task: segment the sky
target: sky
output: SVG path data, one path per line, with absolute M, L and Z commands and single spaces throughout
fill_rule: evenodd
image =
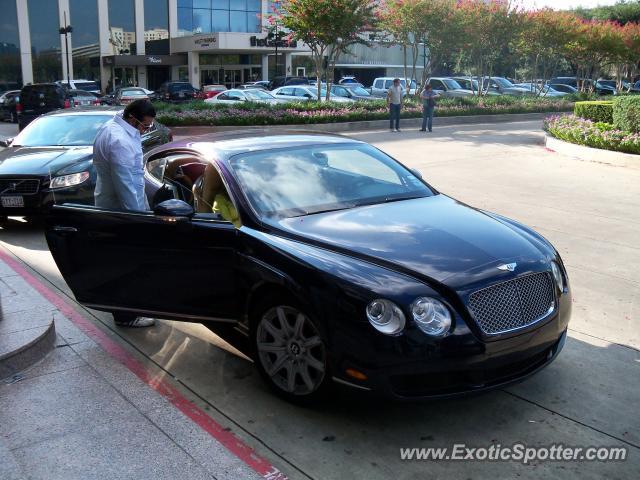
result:
M 512 3 L 519 3 L 527 9 L 542 8 L 549 7 L 558 10 L 573 8 L 580 6 L 589 8 L 599 6 L 612 5 L 618 2 L 615 0 L 512 0 Z

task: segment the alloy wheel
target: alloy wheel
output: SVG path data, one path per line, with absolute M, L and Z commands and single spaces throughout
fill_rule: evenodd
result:
M 266 311 L 259 322 L 256 332 L 256 343 L 259 360 L 265 372 L 274 384 L 282 390 L 290 394 L 301 396 L 309 395 L 318 389 L 324 380 L 326 369 L 326 352 L 324 343 L 317 329 L 308 316 L 293 307 L 285 306 L 277 306 Z

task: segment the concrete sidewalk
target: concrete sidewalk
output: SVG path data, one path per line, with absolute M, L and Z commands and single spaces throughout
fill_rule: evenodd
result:
M 141 380 L 133 371 L 83 332 L 29 282 L 0 258 L 0 281 L 11 280 L 14 290 L 11 305 L 23 302 L 23 311 L 26 322 L 33 313 L 34 300 L 39 309 L 48 311 L 54 318 L 57 333 L 54 350 L 42 361 L 22 372 L 0 382 L 0 479 L 114 479 L 243 479 L 264 478 L 200 426 L 175 407 L 175 392 L 168 398 Z M 157 385 L 166 382 L 163 370 L 147 371 Z M 286 478 L 274 469 L 277 478 Z

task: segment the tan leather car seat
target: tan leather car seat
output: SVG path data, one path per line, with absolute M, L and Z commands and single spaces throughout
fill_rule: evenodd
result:
M 216 195 L 226 190 L 219 173 L 213 165 L 209 164 L 205 169 L 203 174 L 195 183 L 193 187 L 194 203 L 195 211 L 199 213 L 211 213 Z
M 180 156 L 180 157 L 175 158 L 168 161 L 164 171 L 164 177 L 182 186 L 185 190 L 181 193 L 186 197 L 188 197 L 187 192 L 191 193 L 194 183 L 191 178 L 183 174 L 179 170 L 180 166 L 199 161 L 195 158 L 191 157 Z

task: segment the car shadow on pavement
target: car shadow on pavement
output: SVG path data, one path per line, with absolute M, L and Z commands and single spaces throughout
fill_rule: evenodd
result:
M 48 251 L 47 243 L 42 240 L 44 233 L 44 219 L 41 217 L 10 217 L 4 222 L 0 222 L 0 237 L 3 243 L 24 248 L 31 250 Z
M 427 466 L 421 462 L 401 462 L 398 449 L 406 447 L 450 447 L 456 443 L 486 447 L 493 443 L 509 445 L 519 442 L 537 446 L 558 443 L 566 445 L 613 445 L 629 447 L 631 458 L 625 463 L 571 463 L 570 476 L 563 462 L 539 462 L 535 470 L 526 465 L 509 463 L 503 467 L 525 478 L 554 477 L 577 478 L 588 469 L 602 477 L 624 475 L 640 465 L 640 421 L 633 406 L 640 397 L 640 384 L 627 381 L 640 373 L 640 353 L 636 350 L 572 332 L 563 351 L 551 365 L 522 383 L 487 393 L 452 399 L 408 403 L 385 400 L 341 387 L 320 403 L 304 407 L 285 402 L 271 392 L 249 360 L 224 344 L 219 337 L 196 324 L 162 321 L 153 329 L 118 331 L 149 358 L 208 404 L 209 414 L 232 422 L 239 429 L 268 446 L 284 460 L 314 478 L 391 478 L 418 478 Z M 495 462 L 473 462 L 474 478 L 488 478 L 497 468 Z M 444 475 L 447 462 L 433 462 L 428 465 L 435 476 Z M 471 463 L 457 465 L 468 474 Z

